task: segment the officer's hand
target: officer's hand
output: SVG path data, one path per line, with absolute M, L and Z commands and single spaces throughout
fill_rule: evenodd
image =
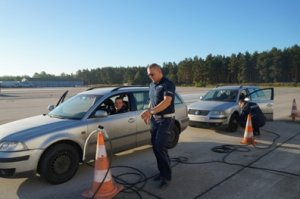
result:
M 141 113 L 141 117 L 148 126 L 150 124 L 151 114 L 149 111 L 150 110 L 146 110 Z

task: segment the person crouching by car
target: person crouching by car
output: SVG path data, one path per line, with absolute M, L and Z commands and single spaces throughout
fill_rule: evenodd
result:
M 239 97 L 239 105 L 241 109 L 241 114 L 239 120 L 240 126 L 244 128 L 245 128 L 248 114 L 250 114 L 251 115 L 253 131 L 254 136 L 260 135 L 260 130 L 259 128 L 265 125 L 266 119 L 260 108 L 256 103 L 252 102 L 245 101 L 245 95 L 243 94 L 242 93 Z

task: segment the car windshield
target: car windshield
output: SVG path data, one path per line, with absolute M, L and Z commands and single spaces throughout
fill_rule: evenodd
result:
M 215 89 L 207 92 L 202 98 L 203 101 L 221 101 L 232 102 L 236 102 L 238 94 L 238 90 L 226 89 Z
M 72 97 L 57 107 L 48 114 L 51 117 L 53 117 L 65 119 L 82 119 L 82 118 L 90 108 L 94 105 L 97 100 L 101 98 L 101 96 L 95 95 L 81 94 Z

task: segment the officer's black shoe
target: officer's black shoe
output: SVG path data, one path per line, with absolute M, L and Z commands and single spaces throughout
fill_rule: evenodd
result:
M 160 190 L 165 190 L 169 185 L 170 181 L 163 179 L 160 184 L 159 187 Z
M 259 129 L 255 129 L 253 133 L 255 137 L 256 136 L 259 136 L 260 134 L 260 130 Z
M 261 134 L 258 132 L 254 132 L 254 136 L 259 136 Z

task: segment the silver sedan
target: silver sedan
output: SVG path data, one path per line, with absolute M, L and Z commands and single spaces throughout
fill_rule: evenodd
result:
M 268 120 L 273 120 L 273 112 L 274 88 L 267 88 L 261 89 L 255 86 L 220 86 L 222 87 L 217 87 L 210 90 L 203 96 L 201 97 L 199 101 L 193 103 L 188 106 L 188 115 L 190 122 L 188 123 L 192 126 L 196 126 L 199 124 L 208 124 L 211 126 L 225 126 L 228 131 L 236 131 L 238 127 L 238 119 L 241 111 L 238 105 L 238 97 L 242 92 L 247 96 L 246 100 L 252 101 L 257 103 L 260 107 Z

